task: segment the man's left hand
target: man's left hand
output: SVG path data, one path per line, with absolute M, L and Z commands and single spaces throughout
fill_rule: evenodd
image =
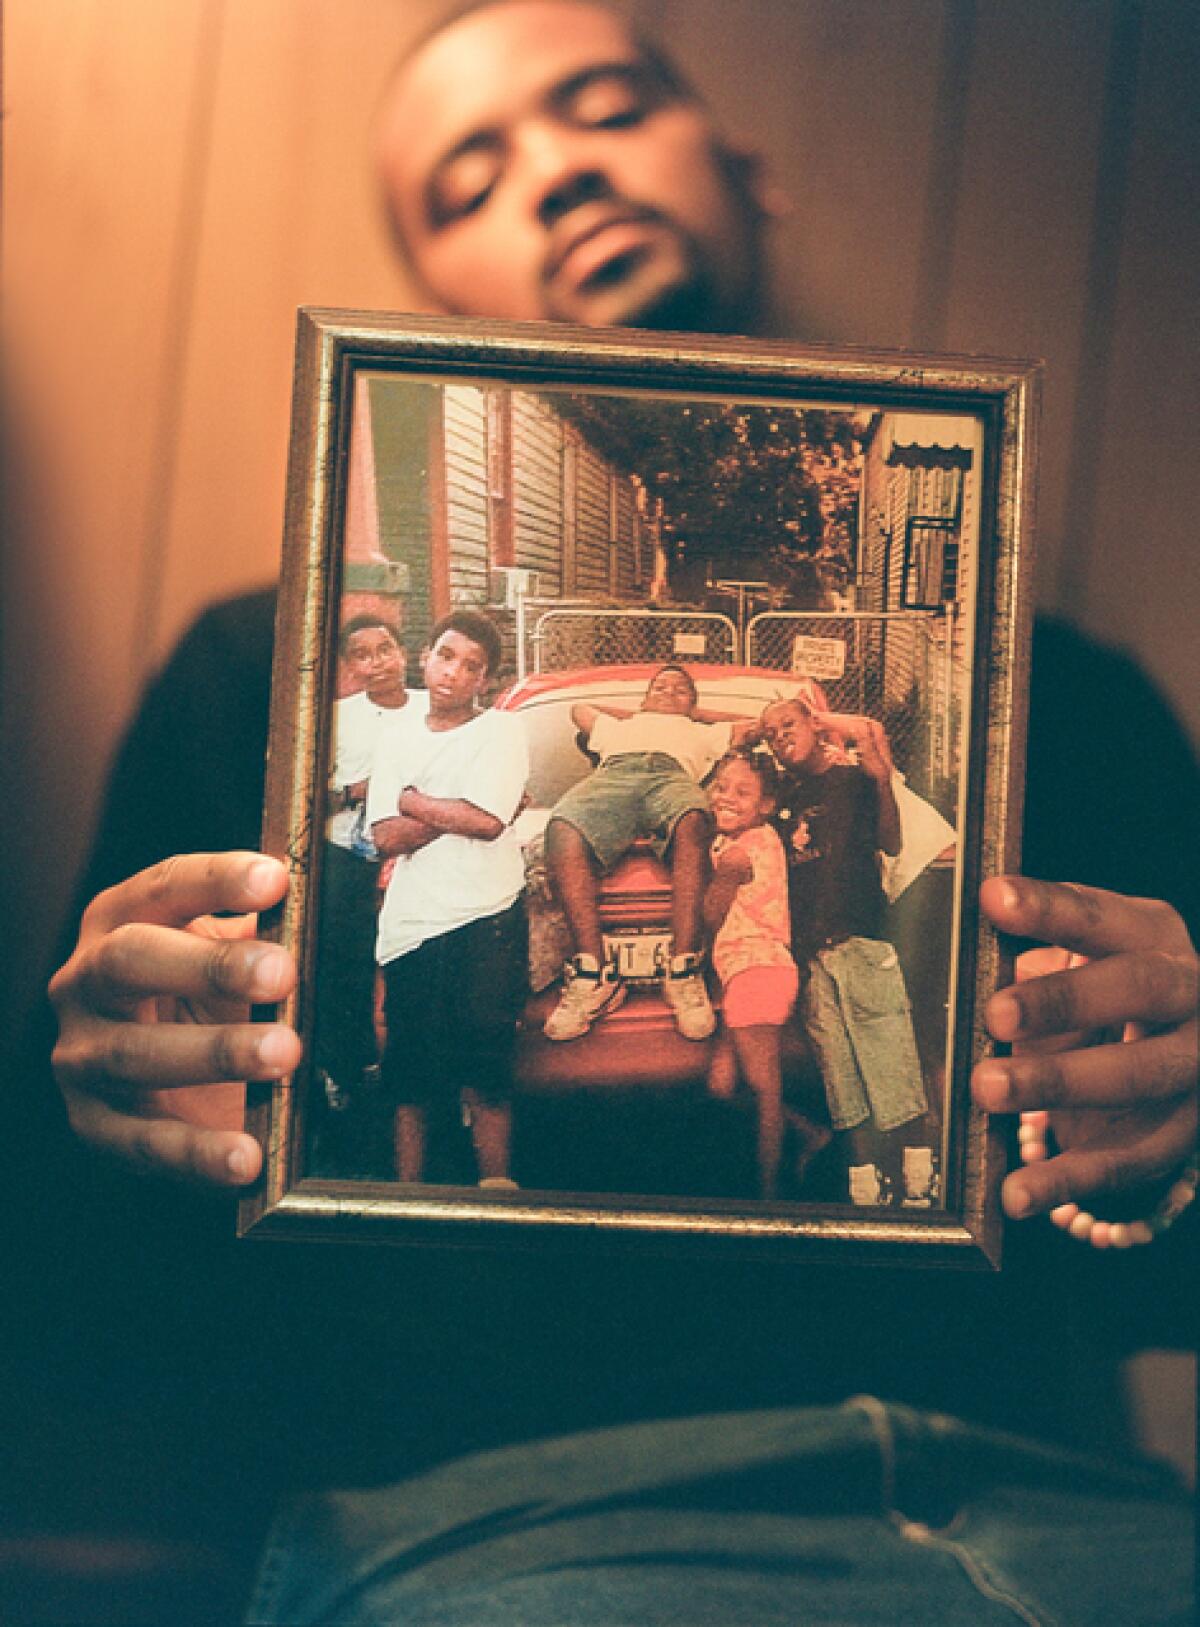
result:
M 1018 957 L 1015 984 L 992 995 L 984 1017 L 994 1039 L 1012 1045 L 1011 1057 L 987 1059 L 975 1068 L 971 1090 L 978 1105 L 994 1113 L 1047 1110 L 1054 1146 L 1049 1157 L 1008 1174 L 1001 1191 L 1004 1208 L 1013 1219 L 1041 1214 L 1068 1202 L 1083 1202 L 1168 1179 L 1196 1147 L 1200 962 L 1179 913 L 1166 904 L 1074 885 L 998 876 L 982 884 L 983 912 L 1000 931 L 1044 945 Z

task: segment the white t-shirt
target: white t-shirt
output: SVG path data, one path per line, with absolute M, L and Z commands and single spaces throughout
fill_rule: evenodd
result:
M 524 725 L 515 714 L 486 710 L 459 727 L 445 731 L 430 731 L 424 715 L 408 717 L 407 707 L 387 721 L 380 734 L 367 800 L 367 826 L 396 815 L 401 792 L 410 786 L 432 797 L 464 800 L 501 821 L 505 828 L 493 842 L 445 833 L 415 853 L 397 857 L 380 914 L 376 957 L 381 966 L 419 947 L 425 941 L 504 910 L 520 896 L 524 885 L 523 856 L 511 824 L 525 789 L 529 768 Z
M 339 790 L 370 778 L 380 731 L 388 720 L 405 713 L 424 715 L 428 709 L 428 696 L 425 690 L 408 690 L 406 704 L 400 708 L 382 707 L 369 699 L 365 691 L 355 693 L 336 702 L 333 709 L 334 753 L 330 784 L 333 789 Z M 361 831 L 362 807 L 358 805 L 340 809 L 329 817 L 327 835 L 329 842 L 346 849 L 362 848 L 365 832 Z
M 626 718 L 617 718 L 602 712 L 592 727 L 588 742 L 590 749 L 598 753 L 602 763 L 615 756 L 636 753 L 658 753 L 672 757 L 690 777 L 700 783 L 714 765 L 730 748 L 732 725 L 727 722 L 707 724 L 679 714 L 639 711 Z

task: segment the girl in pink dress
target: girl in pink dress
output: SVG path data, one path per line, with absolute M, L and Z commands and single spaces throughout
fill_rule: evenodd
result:
M 799 1139 L 798 1173 L 830 1139 L 830 1133 L 782 1103 L 780 1030 L 792 1014 L 800 979 L 791 953 L 786 856 L 779 836 L 767 821 L 775 808 L 775 768 L 767 755 L 734 751 L 719 763 L 708 790 L 716 835 L 712 844 L 713 876 L 705 894 L 705 921 L 713 934 L 712 963 L 723 989 L 723 1029 L 715 1048 L 709 1083 L 715 1095 L 731 1095 L 740 1077 L 754 1094 L 757 1112 L 757 1159 L 760 1194 L 769 1199 L 776 1196 L 786 1122 L 792 1125 Z

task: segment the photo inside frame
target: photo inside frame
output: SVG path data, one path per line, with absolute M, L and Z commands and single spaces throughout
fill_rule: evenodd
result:
M 365 369 L 356 374 L 340 545 L 340 588 L 310 1007 L 302 1175 L 316 1179 L 559 1194 L 850 1206 L 894 1214 L 945 1207 L 981 526 L 983 419 L 955 412 L 418 377 Z M 482 614 L 496 631 L 499 657 L 474 702 L 489 721 L 438 725 L 437 628 L 455 611 Z M 563 893 L 574 885 L 551 835 L 556 822 L 583 838 L 604 952 L 595 1006 L 556 1019 L 566 989 L 591 970 Z M 504 830 L 491 840 L 444 830 L 413 851 L 381 853 L 378 828 L 408 791 L 490 812 Z M 649 695 L 663 667 L 680 669 L 692 701 L 666 724 Z M 693 929 L 725 853 L 739 880 L 723 918 Z M 701 832 L 702 870 L 689 869 L 683 831 Z M 680 976 L 679 932 L 697 952 Z M 691 978 L 691 1014 L 680 1011 L 679 986 Z M 514 787 L 512 753 L 528 764 Z

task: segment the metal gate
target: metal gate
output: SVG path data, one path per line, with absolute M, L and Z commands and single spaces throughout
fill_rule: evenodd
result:
M 522 598 L 517 605 L 518 676 L 584 667 L 649 662 L 691 661 L 706 664 L 734 664 L 738 659 L 737 631 L 732 621 L 722 614 L 676 608 L 611 607 L 586 602 L 570 603 Z
M 677 661 L 707 664 L 737 664 L 809 676 L 819 680 L 833 710 L 865 714 L 884 723 L 896 762 L 917 791 L 941 805 L 953 806 L 962 758 L 965 674 L 954 670 L 953 608 L 900 611 L 767 611 L 751 618 L 742 637 L 730 616 L 702 610 L 609 605 L 518 596 L 514 605 L 518 676 L 600 666 Z
M 941 610 L 892 612 L 766 612 L 752 618 L 746 629 L 746 664 L 810 676 L 820 682 L 833 710 L 860 713 L 880 720 L 885 726 L 896 762 L 917 791 L 939 802 L 952 795 L 961 760 L 961 686 L 954 683 L 950 616 Z

